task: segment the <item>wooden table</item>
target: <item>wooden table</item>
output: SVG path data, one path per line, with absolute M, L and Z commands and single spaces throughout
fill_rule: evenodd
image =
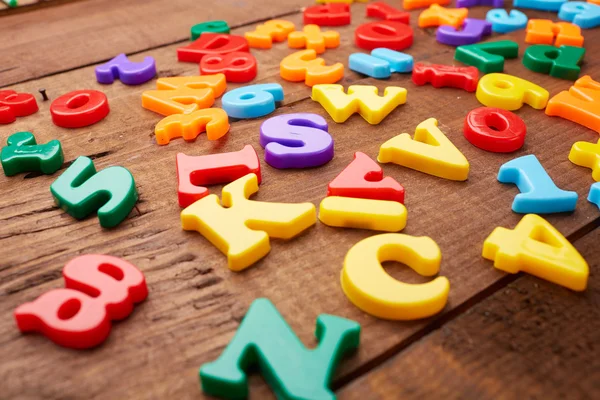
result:
M 100 85 L 95 80 L 94 67 L 125 51 L 135 62 L 150 54 L 156 59 L 160 77 L 197 74 L 197 64 L 177 62 L 176 49 L 188 41 L 190 25 L 206 20 L 227 19 L 234 34 L 243 34 L 259 22 L 277 17 L 302 25 L 301 7 L 311 5 L 309 0 L 130 1 L 88 0 L 27 7 L 27 12 L 2 11 L 0 22 L 0 87 L 33 93 L 44 87 L 52 99 L 75 89 L 99 89 L 107 94 L 112 111 L 106 119 L 88 128 L 69 130 L 52 125 L 48 102 L 39 102 L 40 112 L 0 127 L 1 142 L 16 131 L 32 131 L 40 143 L 58 138 L 62 143 L 67 167 L 80 154 L 93 158 L 98 170 L 114 164 L 124 166 L 134 174 L 141 200 L 129 217 L 117 229 L 102 230 L 95 216 L 79 222 L 55 206 L 48 187 L 62 171 L 50 176 L 24 174 L 10 178 L 0 176 L 0 383 L 0 399 L 203 399 L 197 376 L 199 366 L 217 358 L 233 336 L 250 303 L 258 297 L 270 298 L 306 346 L 314 346 L 315 319 L 321 312 L 353 319 L 362 325 L 361 344 L 357 354 L 342 360 L 332 386 L 341 399 L 458 398 L 598 398 L 600 394 L 600 283 L 597 270 L 600 263 L 600 214 L 597 207 L 585 200 L 592 181 L 590 170 L 573 165 L 566 157 L 574 141 L 596 142 L 598 133 L 526 106 L 517 112 L 529 125 L 526 145 L 514 154 L 492 154 L 473 147 L 461 134 L 465 113 L 480 105 L 474 95 L 461 90 L 414 86 L 409 75 L 396 74 L 388 81 L 370 79 L 348 70 L 341 84 L 397 85 L 409 89 L 408 101 L 375 127 L 356 115 L 343 124 L 335 124 L 320 105 L 310 99 L 310 87 L 279 78 L 279 61 L 293 50 L 279 43 L 270 50 L 252 50 L 260 65 L 256 83 L 279 82 L 285 89 L 285 100 L 275 113 L 312 112 L 325 116 L 335 141 L 335 159 L 315 170 L 276 170 L 263 163 L 263 181 L 256 200 L 288 202 L 312 201 L 317 206 L 326 193 L 327 184 L 350 162 L 356 150 L 375 158 L 382 142 L 403 132 L 413 133 L 417 124 L 430 117 L 438 118 L 441 128 L 470 161 L 471 171 L 468 182 L 447 181 L 388 163 L 383 172 L 395 178 L 406 188 L 409 219 L 405 234 L 432 237 L 441 247 L 443 258 L 440 274 L 451 280 L 450 300 L 440 316 L 415 322 L 389 322 L 366 315 L 349 302 L 340 288 L 339 275 L 345 254 L 356 243 L 375 232 L 332 228 L 319 223 L 293 241 L 272 240 L 272 253 L 242 273 L 229 271 L 224 256 L 198 233 L 182 231 L 176 198 L 175 155 L 180 152 L 190 155 L 235 151 L 250 143 L 265 158 L 257 136 L 262 119 L 234 121 L 227 137 L 211 143 L 202 135 L 192 144 L 177 139 L 166 147 L 155 144 L 153 127 L 162 117 L 140 107 L 140 93 L 154 87 L 154 81 L 132 88 L 119 83 Z M 575 213 L 549 215 L 547 219 L 577 246 L 592 268 L 588 289 L 579 294 L 527 275 L 506 275 L 481 256 L 482 242 L 496 226 L 513 228 L 521 217 L 510 210 L 517 188 L 496 182 L 498 167 L 512 158 L 534 153 L 560 188 L 576 191 L 580 197 Z M 42 336 L 20 334 L 11 315 L 17 306 L 63 284 L 61 269 L 71 258 L 88 253 L 109 254 L 126 259 L 144 271 L 151 295 L 126 321 L 115 323 L 105 344 L 91 351 L 75 351 L 58 347 Z M 416 43 L 408 51 L 418 61 L 452 64 L 454 49 L 435 42 L 435 29 L 417 29 L 418 10 L 410 13 Z M 359 50 L 353 44 L 353 30 L 366 20 L 364 3 L 352 5 L 353 24 L 339 29 L 343 45 L 324 54 L 326 61 L 347 63 L 348 55 Z M 571 83 L 526 70 L 519 59 L 506 61 L 506 72 L 538 83 L 555 95 Z M 600 29 L 584 31 L 587 51 L 583 72 L 600 79 Z M 385 263 L 388 274 L 408 282 L 427 281 L 396 263 Z M 273 398 L 260 375 L 251 375 L 251 399 Z M 524 30 L 508 35 L 494 35 L 493 40 L 505 38 L 517 40 L 524 52 Z M 556 18 L 555 14 L 526 10 L 531 18 Z M 471 8 L 470 17 L 483 18 L 489 7 Z M 219 193 L 222 186 L 213 186 L 210 192 Z

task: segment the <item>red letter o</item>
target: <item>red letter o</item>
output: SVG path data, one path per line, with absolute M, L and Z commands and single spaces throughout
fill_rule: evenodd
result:
M 108 115 L 109 111 L 109 107 L 107 98 L 105 94 L 99 91 L 93 90 L 77 90 L 61 96 L 52 102 L 50 109 L 53 121 L 58 126 L 68 128 L 76 128 L 88 126 L 97 123 Z
M 475 146 L 484 150 L 492 152 L 504 153 L 516 151 L 523 146 L 527 130 L 526 125 L 522 119 L 515 114 L 509 111 L 497 108 L 482 107 L 473 110 L 466 116 L 464 127 L 464 135 L 467 140 Z
M 378 21 L 364 24 L 358 27 L 355 32 L 355 42 L 357 46 L 367 50 L 371 50 L 381 47 L 399 51 L 410 47 L 413 43 L 413 31 L 411 27 L 402 23 L 394 21 Z

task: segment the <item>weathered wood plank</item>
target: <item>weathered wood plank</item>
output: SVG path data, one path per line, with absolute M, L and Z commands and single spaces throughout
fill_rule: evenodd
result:
M 339 391 L 339 399 L 439 398 L 458 399 L 466 398 L 489 399 L 505 398 L 590 399 L 600 397 L 600 362 L 598 358 L 598 344 L 600 328 L 600 277 L 598 268 L 600 229 L 596 230 L 574 243 L 577 248 L 590 262 L 591 274 L 588 289 L 582 293 L 576 293 L 531 276 L 525 275 L 490 297 L 472 307 L 469 311 L 413 345 L 369 374 L 358 379 Z
M 0 140 L 19 130 L 32 130 L 40 142 L 56 138 L 62 140 L 68 162 L 80 155 L 95 155 L 98 169 L 120 164 L 130 169 L 137 181 L 141 199 L 138 210 L 116 230 L 101 230 L 95 216 L 79 223 L 54 206 L 48 189 L 55 176 L 0 178 L 0 240 L 3 254 L 0 269 L 0 335 L 2 342 L 0 375 L 9 383 L 5 393 L 11 398 L 76 397 L 84 387 L 89 398 L 198 398 L 197 367 L 216 358 L 232 337 L 250 302 L 257 297 L 270 297 L 306 345 L 313 344 L 314 321 L 319 313 L 329 313 L 354 319 L 363 325 L 362 345 L 358 353 L 343 364 L 334 385 L 346 383 L 396 353 L 436 323 L 434 319 L 410 323 L 381 321 L 363 314 L 345 299 L 338 282 L 344 256 L 351 246 L 374 232 L 335 229 L 318 224 L 297 239 L 287 242 L 273 240 L 271 254 L 244 273 L 228 272 L 224 256 L 198 234 L 180 230 L 175 188 L 175 153 L 195 155 L 238 150 L 250 142 L 263 158 L 258 141 L 259 120 L 233 122 L 230 134 L 214 144 L 202 136 L 192 144 L 177 140 L 165 147 L 156 146 L 152 130 L 161 117 L 140 107 L 140 94 L 154 83 L 132 88 L 119 83 L 104 87 L 96 84 L 92 66 L 14 86 L 16 90 L 33 92 L 44 86 L 52 98 L 81 87 L 104 90 L 113 109 L 107 120 L 81 130 L 64 130 L 51 124 L 47 103 L 41 103 L 41 112 L 0 129 Z M 314 112 L 327 117 L 336 145 L 336 158 L 318 170 L 278 171 L 263 163 L 263 183 L 256 200 L 293 202 L 310 201 L 318 205 L 329 182 L 351 161 L 353 152 L 360 150 L 375 158 L 380 144 L 401 132 L 412 132 L 419 122 L 435 116 L 446 133 L 471 162 L 471 176 L 467 183 L 450 182 L 393 165 L 384 166 L 385 173 L 398 179 L 406 188 L 409 223 L 405 233 L 430 236 L 439 243 L 443 254 L 442 275 L 449 277 L 452 287 L 446 314 L 452 315 L 461 306 L 503 279 L 480 254 L 484 238 L 498 225 L 513 227 L 520 218 L 509 210 L 517 189 L 495 182 L 499 165 L 514 157 L 535 152 L 561 189 L 576 190 L 582 197 L 574 214 L 553 216 L 548 219 L 567 235 L 573 235 L 596 220 L 599 211 L 583 200 L 591 183 L 590 171 L 573 166 L 566 158 L 573 141 L 597 139 L 597 134 L 566 121 L 551 118 L 526 106 L 519 112 L 531 130 L 524 149 L 512 155 L 489 154 L 470 145 L 461 134 L 465 112 L 480 105 L 473 94 L 457 90 L 413 86 L 409 76 L 395 76 L 389 81 L 375 81 L 347 72 L 343 84 L 358 82 L 377 85 L 381 89 L 392 83 L 409 89 L 409 100 L 378 126 L 370 126 L 357 115 L 344 124 L 334 124 L 320 106 L 309 99 L 310 91 L 305 85 L 285 82 L 278 77 L 280 59 L 293 51 L 281 44 L 268 51 L 254 51 L 260 64 L 258 82 L 281 82 L 287 98 L 277 113 Z M 111 254 L 134 262 L 146 275 L 151 295 L 126 322 L 115 324 L 109 340 L 98 349 L 82 353 L 61 349 L 37 335 L 22 336 L 14 327 L 11 314 L 16 306 L 62 284 L 59 274 L 64 264 L 76 255 L 93 252 Z M 418 60 L 452 64 L 453 49 L 435 43 L 430 31 L 415 30 L 416 42 L 409 52 Z M 175 46 L 168 46 L 133 57 L 154 56 L 162 76 L 196 74 L 196 64 L 176 63 Z M 543 85 L 554 94 L 568 87 L 570 83 L 529 72 L 516 60 L 507 62 L 507 71 Z M 341 29 L 344 45 L 323 55 L 330 62 L 345 61 L 353 49 L 351 32 L 361 21 L 365 6 L 356 5 L 353 27 Z M 416 282 L 415 274 L 392 266 L 387 271 L 401 279 Z M 594 57 L 586 64 L 585 72 L 598 76 L 600 65 Z M 597 30 L 590 33 L 589 53 L 598 52 Z M 257 378 L 254 392 L 261 400 L 268 391 Z M 522 44 L 523 32 L 515 35 Z M 300 22 L 299 14 L 288 18 Z
M 0 25 L 0 55 L 0 87 L 108 60 L 121 53 L 129 54 L 189 39 L 191 26 L 204 21 L 216 19 L 226 19 L 231 26 L 239 26 L 294 12 L 306 4 L 306 0 L 287 0 L 283 2 L 274 2 L 266 0 L 223 0 L 211 2 L 209 7 L 204 1 L 187 0 L 174 2 L 159 0 L 138 0 L 116 3 L 110 0 L 76 2 L 37 10 L 34 12 L 3 16 Z

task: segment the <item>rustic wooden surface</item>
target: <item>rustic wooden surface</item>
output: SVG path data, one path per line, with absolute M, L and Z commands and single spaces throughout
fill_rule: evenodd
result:
M 575 140 L 596 141 L 598 133 L 525 106 L 518 112 L 530 129 L 525 147 L 515 154 L 491 154 L 473 147 L 461 134 L 464 115 L 480 105 L 474 95 L 460 90 L 415 86 L 408 75 L 396 75 L 388 81 L 376 81 L 346 70 L 343 84 L 399 85 L 408 89 L 408 101 L 377 126 L 370 126 L 358 115 L 343 124 L 334 124 L 321 106 L 310 100 L 310 89 L 302 84 L 286 82 L 279 77 L 279 60 L 294 51 L 282 43 L 267 51 L 252 51 L 259 61 L 259 75 L 254 83 L 282 83 L 287 97 L 275 114 L 310 111 L 325 116 L 335 141 L 336 158 L 318 170 L 278 171 L 263 163 L 263 182 L 256 200 L 291 202 L 311 201 L 318 206 L 328 183 L 351 161 L 354 151 L 362 151 L 375 158 L 381 144 L 398 133 L 413 132 L 417 124 L 430 117 L 438 118 L 441 128 L 472 163 L 468 182 L 450 182 L 388 163 L 383 171 L 406 187 L 409 216 L 406 234 L 431 236 L 441 247 L 443 256 L 441 274 L 451 279 L 450 301 L 441 316 L 417 322 L 387 322 L 366 315 L 350 304 L 339 287 L 339 275 L 346 252 L 358 241 L 375 233 L 369 231 L 337 229 L 318 224 L 291 242 L 272 240 L 272 253 L 242 274 L 228 271 L 225 257 L 197 233 L 181 231 L 175 188 L 175 155 L 179 152 L 195 155 L 238 150 L 251 143 L 263 159 L 257 130 L 264 119 L 234 121 L 227 137 L 211 143 L 203 135 L 191 144 L 178 139 L 163 147 L 156 145 L 152 130 L 161 117 L 140 107 L 140 93 L 154 86 L 154 81 L 132 88 L 117 82 L 107 86 L 95 83 L 94 65 L 120 52 L 135 53 L 133 61 L 148 55 L 155 57 L 160 76 L 197 75 L 197 64 L 177 62 L 175 49 L 185 42 L 191 24 L 218 17 L 240 26 L 232 31 L 239 34 L 252 29 L 259 19 L 283 13 L 300 28 L 302 14 L 292 12 L 309 1 L 269 3 L 267 14 L 257 5 L 268 2 L 246 0 L 247 9 L 238 10 L 227 0 L 216 2 L 213 8 L 194 2 L 178 2 L 168 14 L 167 2 L 148 1 L 144 7 L 108 7 L 104 0 L 87 0 L 1 18 L 0 34 L 21 25 L 30 36 L 18 45 L 1 43 L 2 53 L 20 55 L 0 59 L 0 80 L 0 87 L 36 93 L 43 86 L 52 99 L 77 88 L 99 89 L 107 93 L 112 112 L 104 121 L 85 129 L 65 130 L 50 123 L 49 102 L 40 102 L 40 112 L 0 128 L 0 141 L 17 131 L 32 131 L 40 143 L 59 138 L 65 151 L 65 169 L 79 154 L 93 157 L 98 169 L 120 164 L 133 172 L 140 194 L 139 206 L 116 230 L 102 230 L 95 216 L 77 222 L 54 205 L 48 187 L 62 170 L 52 176 L 29 174 L 10 178 L 0 177 L 0 299 L 1 378 L 5 398 L 202 398 L 197 379 L 198 366 L 217 357 L 234 334 L 249 304 L 257 297 L 270 298 L 306 345 L 314 345 L 313 331 L 317 314 L 328 313 L 353 319 L 363 326 L 360 350 L 341 364 L 333 384 L 342 398 L 360 394 L 367 398 L 419 397 L 424 392 L 436 398 L 446 393 L 447 387 L 433 375 L 420 381 L 421 391 L 405 389 L 395 365 L 439 347 L 439 334 L 449 326 L 469 327 L 462 321 L 492 299 L 506 299 L 507 308 L 521 300 L 503 294 L 523 279 L 497 271 L 481 255 L 482 242 L 496 226 L 514 227 L 521 217 L 509 210 L 517 188 L 496 182 L 498 166 L 517 156 L 535 153 L 560 188 L 577 191 L 580 197 L 576 212 L 547 217 L 570 240 L 587 240 L 587 234 L 600 224 L 598 208 L 585 201 L 592 180 L 590 170 L 572 165 L 566 157 Z M 104 253 L 128 259 L 145 273 L 151 295 L 126 321 L 114 325 L 108 341 L 95 350 L 80 352 L 60 348 L 40 336 L 19 334 L 11 317 L 15 307 L 53 288 L 62 287 L 61 269 L 69 259 L 84 253 Z M 416 44 L 408 51 L 418 61 L 452 64 L 453 49 L 435 42 L 435 31 L 416 29 L 417 12 L 411 12 Z M 352 26 L 339 28 L 343 45 L 322 55 L 329 62 L 344 62 L 356 49 L 351 33 L 365 18 L 364 4 L 354 4 Z M 498 376 L 499 388 L 480 393 L 523 397 L 556 396 L 548 386 L 508 388 L 519 375 Z M 525 70 L 519 60 L 507 60 L 506 71 L 542 85 L 553 94 L 568 88 L 570 83 Z M 591 371 L 592 364 L 585 357 L 552 364 L 554 376 L 566 387 L 577 380 L 579 371 Z M 600 73 L 599 29 L 585 32 L 588 57 L 582 71 L 598 79 Z M 497 342 L 487 342 L 457 362 L 476 369 L 469 361 L 501 354 L 504 368 L 516 370 L 521 360 L 506 353 L 491 353 L 485 346 L 495 346 Z M 47 52 L 49 66 L 35 62 L 36 34 L 62 55 Z M 452 380 L 454 397 L 472 397 L 475 373 L 470 381 Z M 390 263 L 386 270 L 394 276 L 410 282 L 424 282 L 412 271 Z M 272 396 L 260 377 L 252 377 L 252 398 L 263 399 Z M 595 274 L 600 258 L 593 246 L 580 247 Z M 505 327 L 484 319 L 476 322 L 501 338 Z M 567 330 L 576 322 L 586 325 L 585 312 L 579 311 L 581 322 L 570 318 L 555 321 Z M 583 296 L 562 290 L 563 309 Z M 532 339 L 516 333 L 511 342 L 518 348 L 529 345 Z M 587 377 L 580 382 L 590 396 L 600 391 Z M 525 50 L 523 31 L 493 38 L 515 38 Z M 548 333 L 547 343 L 564 339 L 558 329 Z M 540 363 L 552 363 L 556 356 L 539 351 Z M 472 8 L 470 16 L 482 18 L 489 7 Z M 528 292 L 533 299 L 543 298 L 546 292 L 535 287 Z M 535 278 L 527 278 L 531 286 L 554 287 Z M 546 18 L 553 14 L 528 10 L 529 17 Z M 44 30 L 33 22 L 43 17 L 50 23 Z M 81 36 L 65 45 L 69 29 Z M 584 296 L 594 296 L 593 280 Z M 160 17 L 172 22 L 164 24 L 155 23 Z M 98 37 L 83 34 L 93 28 Z M 452 377 L 452 372 L 444 369 L 443 377 Z M 118 21 L 122 29 L 110 29 Z M 221 185 L 210 189 L 219 194 Z M 421 356 L 422 368 L 429 366 Z

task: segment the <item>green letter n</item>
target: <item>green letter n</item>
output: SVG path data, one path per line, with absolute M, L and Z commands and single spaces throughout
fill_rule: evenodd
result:
M 322 314 L 317 319 L 316 334 L 319 344 L 316 349 L 307 349 L 301 342 L 270 301 L 266 299 L 257 299 L 252 303 L 235 336 L 218 359 L 214 362 L 203 365 L 200 370 L 201 385 L 205 393 L 229 399 L 239 399 L 248 397 L 248 387 L 246 369 L 257 364 L 266 381 L 270 385 L 278 399 L 332 400 L 336 398 L 329 385 L 336 366 L 344 354 L 359 347 L 360 327 L 356 322 L 335 316 Z

